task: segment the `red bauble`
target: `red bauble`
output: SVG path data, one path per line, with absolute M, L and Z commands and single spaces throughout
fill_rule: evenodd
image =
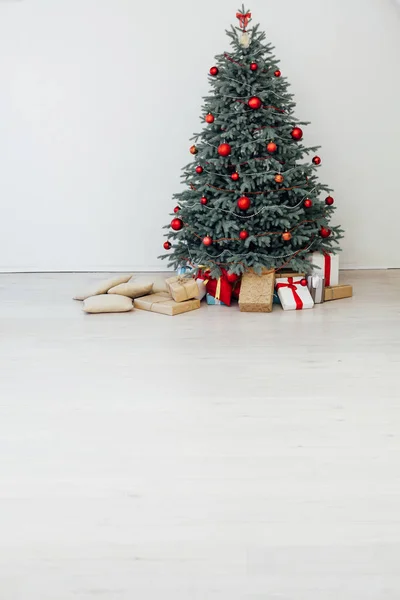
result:
M 275 78 L 276 77 L 280 77 L 281 76 L 281 72 L 278 68 L 274 73 Z
M 217 76 L 219 72 L 219 69 L 215 66 L 214 66 L 210 68 L 210 72 L 209 70 L 211 76 Z
M 282 235 L 282 239 L 285 241 L 290 241 L 292 237 L 291 233 L 289 232 L 284 232 Z
M 235 172 L 231 174 L 231 179 L 234 181 L 238 181 L 240 176 L 239 177 L 239 173 Z
M 316 165 L 320 165 L 321 163 L 321 158 L 319 156 L 315 156 L 314 158 L 313 156 L 312 162 Z
M 281 183 L 285 180 L 284 179 L 283 175 L 279 174 L 276 174 L 274 178 L 275 182 L 277 183 Z
M 180 208 L 181 207 L 177 206 L 175 207 L 173 212 L 176 213 L 178 213 L 180 209 Z
M 211 246 L 213 242 L 212 238 L 209 236 L 205 236 L 202 241 L 205 246 Z
M 331 206 L 334 202 L 334 198 L 330 196 L 329 196 L 325 199 L 325 203 L 329 206 Z
M 291 133 L 292 138 L 297 141 L 301 140 L 303 136 L 303 132 L 301 128 L 299 127 L 294 127 Z
M 300 281 L 300 285 L 304 287 L 307 286 L 307 279 L 303 278 Z
M 308 198 L 304 200 L 304 204 L 303 202 L 305 208 L 311 208 L 312 204 L 313 204 L 311 199 Z
M 239 276 L 234 273 L 228 272 L 226 275 L 226 279 L 231 283 L 235 283 L 239 278 Z
M 208 199 L 207 198 L 203 196 L 203 197 L 200 198 L 200 202 L 202 205 L 206 205 L 208 203 Z
M 226 157 L 230 155 L 232 150 L 231 145 L 227 143 L 223 143 L 219 145 L 218 150 L 218 154 L 223 157 Z
M 261 98 L 254 96 L 248 100 L 248 105 L 250 108 L 255 110 L 261 108 L 262 104 Z
M 249 233 L 245 230 L 242 230 L 239 234 L 239 238 L 242 240 L 244 240 L 248 238 L 249 237 Z
M 194 145 L 193 144 L 190 148 L 190 153 L 194 155 L 198 153 L 198 150 L 196 146 Z
M 258 68 L 258 64 L 256 62 L 252 62 L 250 65 L 250 70 L 252 71 L 256 71 Z
M 276 152 L 277 148 L 277 145 L 273 142 L 269 142 L 266 147 L 268 152 L 271 153 L 272 153 Z
M 183 221 L 179 218 L 174 218 L 171 222 L 171 228 L 177 231 L 181 230 L 183 226 Z
M 163 246 L 165 250 L 169 250 L 171 247 L 172 246 L 170 242 L 169 241 L 165 241 L 167 242 L 164 242 Z
M 319 232 L 321 237 L 324 238 L 328 238 L 331 234 L 331 230 L 327 228 L 323 227 L 321 227 L 320 232 Z
M 205 116 L 205 121 L 210 124 L 214 122 L 215 118 L 214 118 L 213 114 L 209 113 Z
M 245 211 L 249 209 L 251 205 L 251 202 L 249 198 L 245 196 L 243 196 L 239 198 L 237 202 L 237 207 L 238 205 L 239 209 Z
M 203 173 L 203 169 L 200 165 L 198 166 L 197 166 L 195 170 L 196 172 L 197 173 L 199 174 Z

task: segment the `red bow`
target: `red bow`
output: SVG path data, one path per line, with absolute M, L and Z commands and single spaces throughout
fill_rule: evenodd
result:
M 236 18 L 238 18 L 240 22 L 240 28 L 244 30 L 245 30 L 248 24 L 251 17 L 251 12 L 248 12 L 245 14 L 239 12 L 237 13 L 236 14 Z
M 287 287 L 292 290 L 293 296 L 295 300 L 296 304 L 296 310 L 301 310 L 303 307 L 303 303 L 300 297 L 297 292 L 297 288 L 300 284 L 300 282 L 294 283 L 293 281 L 293 277 L 288 277 L 288 283 L 277 283 L 276 286 L 277 289 L 284 287 Z

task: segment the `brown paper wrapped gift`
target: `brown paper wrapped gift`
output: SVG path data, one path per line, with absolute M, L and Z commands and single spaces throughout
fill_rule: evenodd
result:
M 260 275 L 252 271 L 245 273 L 242 278 L 239 300 L 239 307 L 241 312 L 271 312 L 272 308 L 275 279 L 275 270 L 265 271 Z
M 336 285 L 334 286 L 329 286 L 325 287 L 325 301 L 328 301 L 352 297 L 352 285 Z
M 135 308 L 158 313 L 173 316 L 194 310 L 200 308 L 200 300 L 196 299 L 192 299 L 182 302 L 176 302 L 166 293 L 161 293 L 157 294 L 154 294 L 142 297 L 134 300 L 134 304 Z M 196 288 L 197 290 L 197 283 Z
M 182 302 L 191 299 L 195 298 L 199 292 L 197 283 L 195 279 L 181 276 L 177 276 L 166 279 L 166 283 L 172 297 L 177 303 Z
M 303 272 L 295 272 L 288 270 L 283 270 L 279 271 L 276 271 L 276 278 L 280 278 L 297 277 L 295 278 L 301 277 L 305 277 L 305 273 Z

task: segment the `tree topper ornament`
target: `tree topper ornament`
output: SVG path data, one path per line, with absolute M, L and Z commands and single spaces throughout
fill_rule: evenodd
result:
M 240 46 L 244 48 L 248 48 L 250 44 L 250 38 L 249 34 L 246 30 L 246 28 L 249 23 L 251 19 L 251 12 L 244 12 L 244 7 L 242 7 L 242 12 L 237 12 L 235 17 L 239 20 L 240 28 L 242 31 L 240 36 L 239 41 Z

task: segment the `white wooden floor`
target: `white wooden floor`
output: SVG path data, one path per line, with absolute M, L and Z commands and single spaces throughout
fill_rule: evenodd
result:
M 302 312 L 284 312 L 278 308 L 271 314 L 242 314 L 235 308 L 203 306 L 201 310 L 173 318 L 139 311 L 120 315 L 84 315 L 70 296 L 85 282 L 105 275 L 1 275 L 0 287 L 0 600 L 250 600 L 396 600 L 400 599 L 400 271 L 343 273 L 342 281 L 354 283 L 355 298 L 333 302 Z

